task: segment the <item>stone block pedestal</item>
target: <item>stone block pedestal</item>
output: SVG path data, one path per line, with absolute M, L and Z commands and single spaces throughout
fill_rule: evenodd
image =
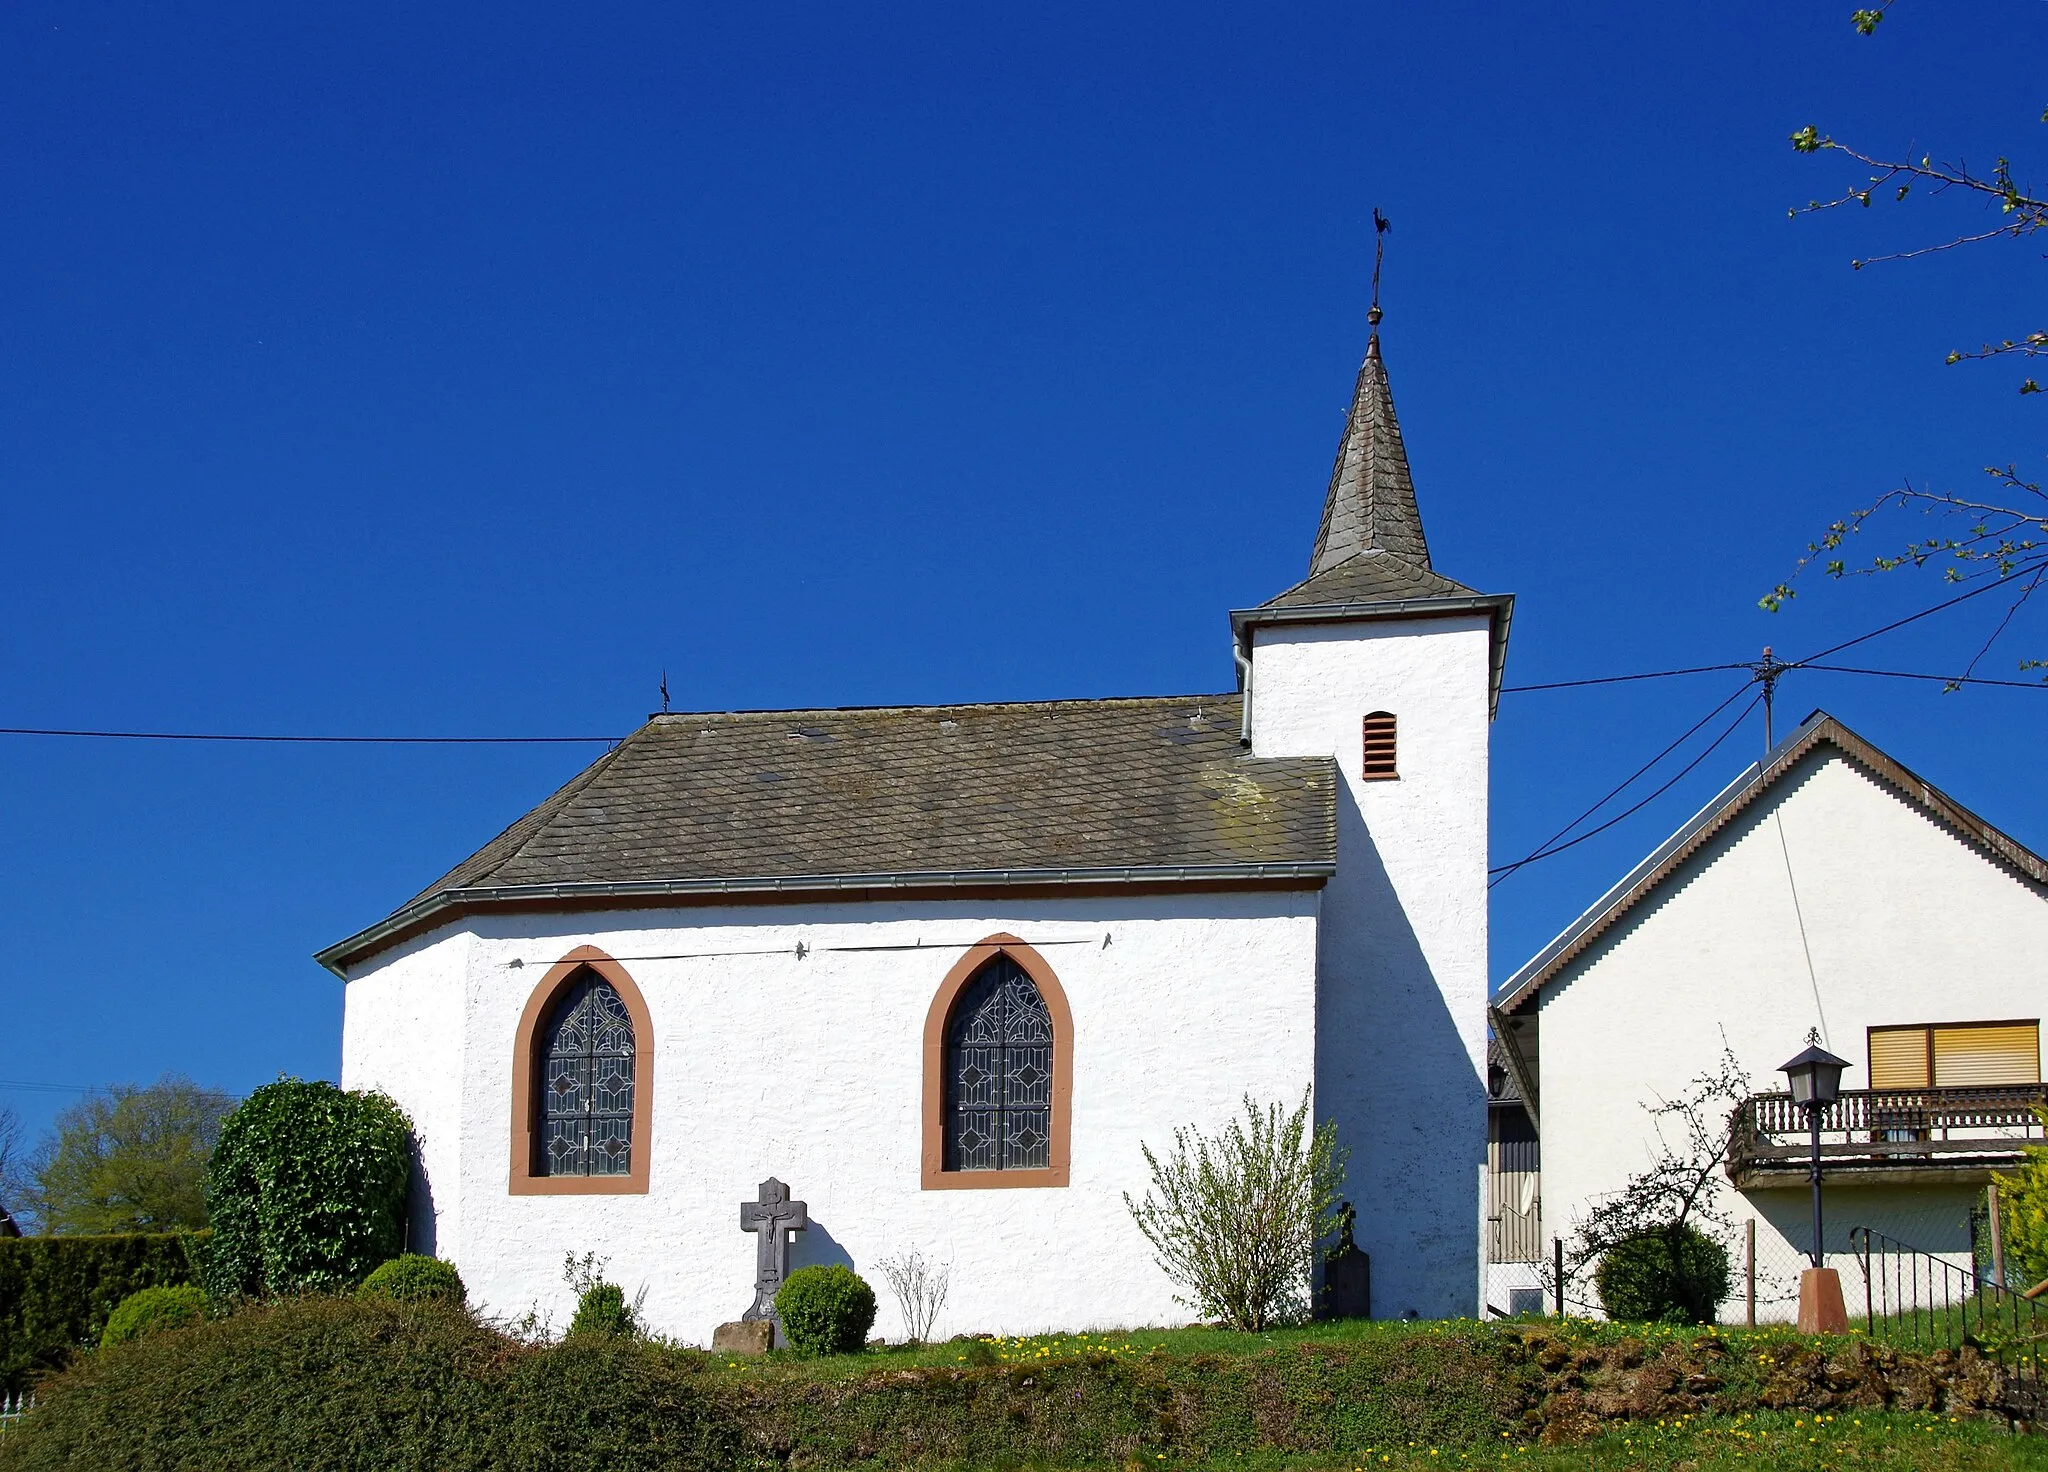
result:
M 773 1346 L 774 1324 L 771 1320 L 743 1320 L 722 1324 L 714 1331 L 711 1348 L 713 1352 L 743 1355 L 758 1355 L 767 1353 Z
M 1798 1331 L 1803 1334 L 1839 1334 L 1847 1332 L 1848 1324 L 1843 1295 L 1838 1272 L 1831 1268 L 1809 1268 L 1801 1273 L 1798 1320 Z

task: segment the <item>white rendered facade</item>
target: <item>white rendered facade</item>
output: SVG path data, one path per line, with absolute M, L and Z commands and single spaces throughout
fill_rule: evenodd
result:
M 1351 1150 L 1349 1191 L 1357 1213 L 1356 1240 L 1373 1257 L 1375 1316 L 1443 1317 L 1474 1313 L 1478 1267 L 1478 1174 L 1484 1163 L 1487 952 L 1486 872 L 1491 624 L 1483 614 L 1278 626 L 1255 630 L 1251 748 L 1257 756 L 1332 755 L 1343 780 L 1338 806 L 1338 872 L 1324 891 L 1319 954 L 1317 1081 L 1319 1099 Z M 1363 718 L 1381 710 L 1397 717 L 1399 779 L 1363 779 Z
M 1177 1124 L 1219 1125 L 1243 1096 L 1295 1100 L 1314 1078 L 1316 893 L 1300 891 L 1031 903 L 996 912 L 967 902 L 852 903 L 490 919 L 424 937 L 348 984 L 343 1085 L 387 1091 L 416 1121 L 434 1231 L 428 1248 L 459 1265 L 475 1299 L 500 1314 L 538 1305 L 564 1324 L 571 1299 L 560 1273 L 564 1253 L 598 1251 L 628 1293 L 647 1287 L 646 1314 L 655 1328 L 699 1343 L 750 1303 L 755 1240 L 738 1230 L 738 1203 L 773 1174 L 809 1203 L 811 1228 L 797 1237 L 791 1263 L 850 1261 L 883 1295 L 876 1333 L 902 1333 L 875 1263 L 913 1248 L 954 1265 L 944 1330 L 1006 1332 L 1187 1321 L 1120 1199 L 1146 1185 L 1139 1141 L 1164 1146 Z M 1075 1022 L 1071 1184 L 1061 1188 L 926 1191 L 919 1188 L 921 1038 L 932 997 L 948 969 L 973 942 L 1001 931 L 1033 944 L 1056 971 Z M 513 1196 L 507 1190 L 513 1038 L 533 984 L 560 955 L 588 943 L 619 960 L 643 992 L 654 1026 L 650 1185 L 645 1195 Z M 708 958 L 702 952 L 781 952 Z
M 1731 1048 L 1758 1093 L 1784 1088 L 1776 1067 L 1802 1049 L 1809 1027 L 1850 1064 L 1843 1088 L 1868 1088 L 1866 1032 L 1872 1027 L 2039 1019 L 2048 1008 L 2048 891 L 1985 852 L 1831 744 L 1818 745 L 1652 890 L 1589 949 L 1539 988 L 1543 1236 L 1566 1235 L 1594 1202 L 1650 1163 L 1656 1142 L 1645 1104 L 1676 1096 Z M 1983 1172 L 1900 1170 L 1833 1173 L 1827 1186 L 1825 1251 L 1860 1313 L 1863 1276 L 1847 1245 L 1850 1228 L 1867 1225 L 1925 1251 L 1967 1261 L 1969 1205 L 1983 1188 Z M 1797 1180 L 1722 1195 L 1739 1224 L 1754 1219 L 1758 1241 L 1760 1320 L 1793 1318 L 1797 1268 L 1810 1243 L 1809 1190 Z M 1732 1321 L 1745 1312 L 1738 1250 L 1736 1292 L 1722 1311 Z

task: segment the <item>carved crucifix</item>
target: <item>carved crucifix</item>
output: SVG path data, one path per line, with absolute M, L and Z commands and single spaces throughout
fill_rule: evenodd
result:
M 775 1321 L 774 1298 L 787 1273 L 790 1234 L 808 1227 L 807 1203 L 790 1199 L 789 1187 L 773 1177 L 759 1184 L 758 1200 L 740 1203 L 741 1230 L 757 1234 L 757 1278 L 754 1304 L 742 1315 L 742 1321 Z

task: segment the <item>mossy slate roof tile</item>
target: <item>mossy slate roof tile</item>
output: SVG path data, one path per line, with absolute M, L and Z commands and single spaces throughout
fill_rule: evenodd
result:
M 1239 744 L 1240 696 L 1225 694 L 952 706 L 658 715 L 418 897 L 456 888 L 991 870 L 1332 863 L 1336 769 L 1328 758 L 1250 758 Z

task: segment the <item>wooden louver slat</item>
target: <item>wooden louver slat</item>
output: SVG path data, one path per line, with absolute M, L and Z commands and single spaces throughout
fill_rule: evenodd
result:
M 1368 714 L 1364 719 L 1362 777 L 1366 780 L 1391 780 L 1398 777 L 1397 760 L 1396 717 L 1388 712 L 1381 711 Z

